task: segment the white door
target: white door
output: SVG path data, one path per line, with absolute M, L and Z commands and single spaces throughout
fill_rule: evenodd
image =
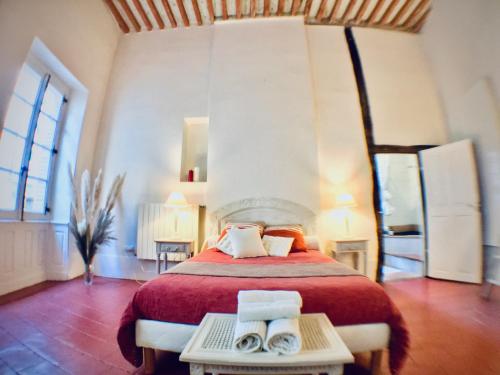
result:
M 471 140 L 466 140 L 426 150 L 420 153 L 423 170 L 426 204 L 428 245 L 427 264 L 427 273 L 429 277 L 467 282 L 482 283 L 482 237 L 479 187 L 473 146 Z

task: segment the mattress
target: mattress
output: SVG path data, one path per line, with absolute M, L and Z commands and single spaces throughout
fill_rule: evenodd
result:
M 380 285 L 360 275 L 292 277 L 238 277 L 182 274 L 163 274 L 141 286 L 135 294 L 123 314 L 118 333 L 118 342 L 123 355 L 131 363 L 138 367 L 142 362 L 142 351 L 136 344 L 136 321 L 141 320 L 149 320 L 190 325 L 198 325 L 206 313 L 236 313 L 238 290 L 262 289 L 269 290 L 296 290 L 301 294 L 303 301 L 302 313 L 325 313 L 335 326 L 346 326 L 363 324 L 384 323 L 390 327 L 389 349 L 390 353 L 389 359 L 391 371 L 395 373 L 399 372 L 406 357 L 409 342 L 409 338 L 405 323 L 399 311 Z M 186 262 L 212 263 L 214 268 L 221 264 L 258 264 L 264 266 L 271 264 L 289 265 L 307 263 L 324 264 L 336 261 L 316 251 L 291 253 L 288 257 L 270 257 L 235 259 L 214 249 L 208 249 Z

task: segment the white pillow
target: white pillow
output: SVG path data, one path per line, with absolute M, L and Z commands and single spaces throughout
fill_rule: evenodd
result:
M 268 255 L 263 245 L 259 230 L 257 227 L 244 228 L 246 229 L 233 228 L 228 231 L 228 236 L 231 242 L 232 254 L 234 258 L 243 258 L 264 256 Z
M 286 257 L 290 251 L 293 243 L 294 239 L 293 237 L 286 237 L 270 236 L 264 235 L 262 241 L 265 249 L 266 249 L 270 256 Z

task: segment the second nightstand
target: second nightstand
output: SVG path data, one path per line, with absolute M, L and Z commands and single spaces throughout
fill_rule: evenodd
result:
M 168 254 L 175 254 L 176 260 L 173 260 L 179 262 L 184 260 L 190 258 L 193 251 L 194 241 L 190 239 L 155 239 L 156 246 L 157 266 L 157 271 L 159 275 L 161 268 L 161 255 L 164 254 L 164 269 L 167 270 Z M 183 259 L 179 258 L 182 257 Z
M 359 264 L 359 258 L 361 253 L 363 256 L 363 268 L 362 272 L 366 275 L 367 271 L 367 260 L 368 244 L 368 240 L 364 239 L 343 239 L 341 240 L 335 240 L 330 242 L 335 246 L 332 246 L 332 254 L 335 259 L 337 259 L 338 255 L 345 254 L 349 254 L 354 255 L 354 260 L 355 268 L 360 271 Z

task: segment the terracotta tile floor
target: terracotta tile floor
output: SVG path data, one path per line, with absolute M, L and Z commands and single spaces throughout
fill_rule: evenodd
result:
M 136 370 L 121 357 L 115 338 L 118 321 L 122 311 L 139 285 L 134 281 L 96 278 L 93 286 L 89 288 L 84 286 L 81 279 L 61 283 L 49 282 L 0 298 L 0 374 L 105 374 L 142 373 L 141 369 Z M 424 279 L 409 280 L 386 283 L 385 288 L 403 312 L 411 331 L 412 343 L 409 357 L 402 373 L 407 375 L 458 374 L 476 375 L 489 374 L 500 374 L 500 292 L 497 288 L 489 302 L 478 297 L 480 290 L 478 286 Z M 185 375 L 189 372 L 185 364 L 180 364 L 175 354 L 165 354 L 159 360 L 159 374 Z M 360 358 L 360 366 L 352 366 L 346 369 L 346 374 L 367 374 L 362 365 L 367 358 Z M 385 365 L 383 374 L 389 373 Z

